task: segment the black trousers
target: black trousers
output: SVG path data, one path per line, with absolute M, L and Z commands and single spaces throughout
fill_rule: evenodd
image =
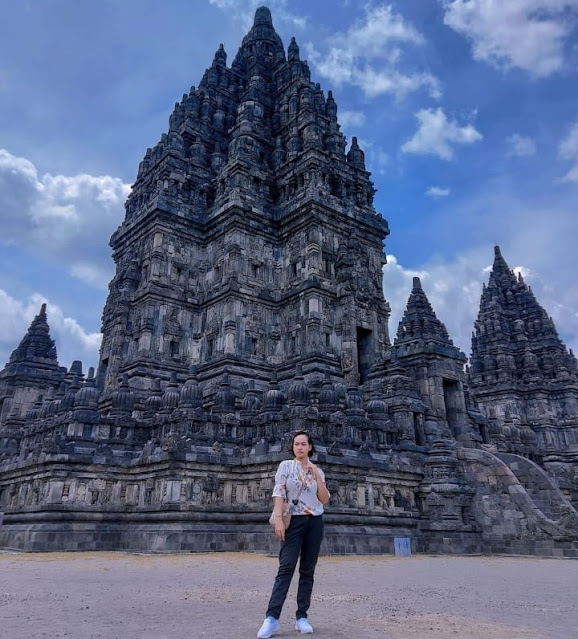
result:
M 310 605 L 314 579 L 314 573 L 323 536 L 323 516 L 293 515 L 290 525 L 285 534 L 285 539 L 281 547 L 279 555 L 279 569 L 277 573 L 266 615 L 279 619 L 295 569 L 298 560 L 300 555 L 299 570 L 299 577 L 296 618 L 306 617 Z

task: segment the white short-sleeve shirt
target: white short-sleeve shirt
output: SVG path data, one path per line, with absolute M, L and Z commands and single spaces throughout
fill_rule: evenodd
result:
M 275 478 L 275 486 L 273 492 L 273 497 L 280 497 L 288 501 L 293 515 L 323 515 L 324 508 L 317 496 L 317 483 L 315 473 L 309 467 L 305 472 L 300 462 L 295 460 L 285 460 L 279 466 Z M 318 468 L 322 478 L 325 482 L 324 472 Z

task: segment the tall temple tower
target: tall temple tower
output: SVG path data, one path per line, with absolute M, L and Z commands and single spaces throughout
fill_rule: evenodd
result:
M 263 389 L 275 368 L 280 378 L 292 377 L 298 363 L 306 376 L 329 369 L 334 380 L 352 375 L 364 382 L 377 358 L 389 346 L 388 327 L 389 308 L 382 294 L 383 242 L 389 231 L 386 221 L 373 208 L 374 188 L 355 137 L 346 154 L 346 142 L 337 120 L 337 107 L 330 91 L 326 99 L 319 85 L 311 82 L 309 68 L 293 38 L 286 55 L 267 8 L 261 7 L 230 68 L 222 44 L 200 82 L 174 106 L 168 131 L 154 148 L 147 150 L 126 207 L 126 219 L 110 240 L 117 268 L 103 316 L 103 334 L 98 381 L 107 396 L 116 385 L 119 374 L 126 373 L 134 390 L 149 390 L 156 376 L 168 380 L 171 373 L 184 375 L 193 364 L 204 381 L 230 373 L 233 383 L 253 379 Z
M 532 291 L 521 277 L 512 273 L 496 245 L 493 266 L 488 285 L 484 286 L 472 341 L 471 363 L 468 376 L 469 385 L 478 404 L 489 420 L 490 436 L 501 450 L 524 454 L 540 461 L 557 474 L 561 483 L 570 489 L 574 481 L 572 465 L 578 463 L 578 368 L 576 359 L 559 338 L 553 321 L 537 301 Z

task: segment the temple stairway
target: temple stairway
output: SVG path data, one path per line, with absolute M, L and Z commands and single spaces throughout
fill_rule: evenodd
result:
M 543 469 L 535 463 L 521 456 L 509 453 L 497 453 L 496 456 L 507 465 L 518 480 L 524 487 L 528 495 L 540 511 L 549 519 L 556 521 L 560 519 L 564 506 L 572 510 L 578 519 L 578 514 L 571 504 Z
M 482 552 L 517 554 L 535 554 L 549 556 L 578 557 L 578 513 L 560 490 L 540 467 L 526 458 L 514 454 L 494 453 L 487 450 L 460 447 L 457 452 L 458 458 L 465 462 L 464 471 L 470 481 L 476 485 L 476 493 L 472 506 L 473 515 L 482 531 Z

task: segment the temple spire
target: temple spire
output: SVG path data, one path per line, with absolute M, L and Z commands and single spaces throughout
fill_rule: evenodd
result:
M 497 244 L 494 248 L 494 260 L 488 286 L 491 287 L 495 285 L 497 286 L 512 285 L 517 279 L 513 272 L 509 267 L 501 253 L 500 247 Z
M 300 53 L 299 46 L 297 45 L 295 37 L 292 37 L 290 44 L 288 48 L 288 62 L 297 61 L 300 59 Z
M 50 336 L 46 310 L 46 304 L 42 304 L 39 312 L 32 321 L 26 333 L 17 348 L 13 351 L 7 364 L 0 372 L 0 431 L 3 423 L 10 419 L 22 419 L 33 406 L 40 394 L 44 396 L 52 389 L 57 388 L 64 380 L 67 370 L 58 364 L 55 344 Z
M 46 304 L 43 303 L 40 310 L 31 323 L 25 335 L 18 346 L 13 352 L 10 357 L 10 363 L 22 362 L 37 359 L 52 360 L 57 363 L 57 355 L 54 341 L 50 338 L 49 329 L 46 312 Z
M 525 384 L 532 379 L 555 379 L 558 375 L 557 370 L 570 371 L 575 376 L 576 360 L 568 351 L 560 339 L 552 320 L 536 299 L 530 287 L 509 268 L 497 245 L 494 249 L 494 262 L 487 286 L 483 288 L 478 315 L 472 340 L 472 364 L 471 371 L 472 383 L 478 386 L 488 384 L 496 379 L 509 380 L 513 383 Z
M 357 137 L 353 136 L 351 146 L 349 151 L 347 154 L 347 162 L 355 167 L 360 169 L 365 170 L 365 155 L 362 149 L 359 147 Z
M 262 5 L 256 9 L 253 26 L 262 25 L 268 25 L 273 26 L 272 20 L 272 16 L 270 10 L 267 6 Z
M 214 56 L 213 65 L 218 66 L 226 66 L 227 54 L 222 43 L 221 43 L 218 48 Z
M 455 348 L 445 326 L 437 317 L 428 298 L 423 290 L 420 278 L 414 276 L 412 290 L 408 300 L 405 312 L 399 324 L 394 346 L 425 341 L 430 342 L 434 341 Z
M 280 37 L 275 30 L 270 11 L 265 5 L 257 8 L 252 28 L 243 39 L 239 54 L 243 56 L 248 66 L 250 77 L 255 71 L 263 73 L 269 71 L 278 64 L 285 61 L 285 51 Z

